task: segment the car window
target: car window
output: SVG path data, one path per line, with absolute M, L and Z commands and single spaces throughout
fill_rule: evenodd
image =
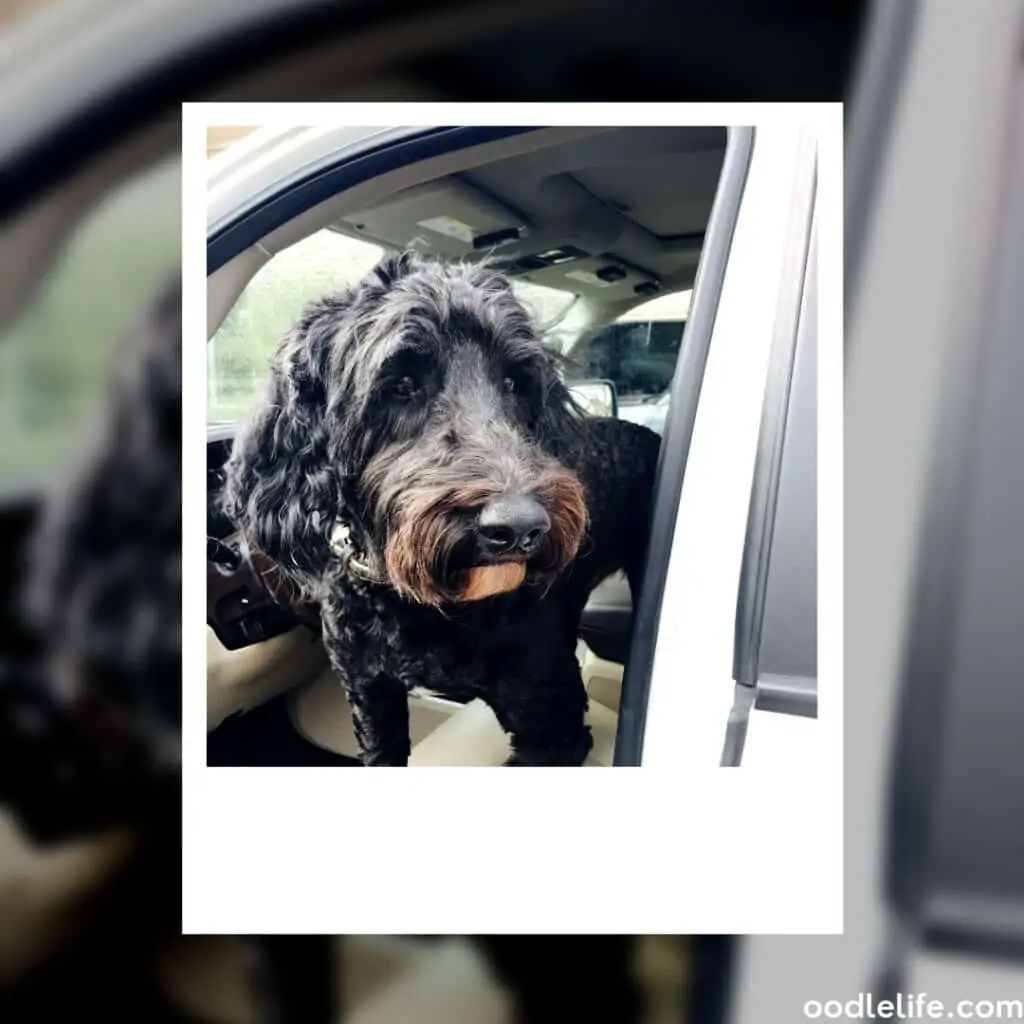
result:
M 550 342 L 560 349 L 564 349 L 566 339 L 572 338 L 578 332 L 577 319 L 577 295 L 553 288 L 535 284 L 525 279 L 514 278 L 512 282 L 513 291 L 530 312 L 542 331 Z
M 576 354 L 576 360 L 583 376 L 607 379 L 615 383 L 620 402 L 627 404 L 663 395 L 669 388 L 681 348 L 691 292 L 687 290 L 660 297 L 637 307 L 590 338 Z
M 92 429 L 110 381 L 118 342 L 180 266 L 180 167 L 176 158 L 147 171 L 113 190 L 81 221 L 28 307 L 0 331 L 0 487 L 7 489 L 44 484 L 61 472 Z
M 379 246 L 323 229 L 279 253 L 253 277 L 208 344 L 207 417 L 209 424 L 231 423 L 240 419 L 263 391 L 272 354 L 307 302 L 357 282 L 378 262 L 383 252 Z
M 276 255 L 252 279 L 208 344 L 207 421 L 209 425 L 227 424 L 239 421 L 263 392 L 271 358 L 279 342 L 297 318 L 305 303 L 360 281 L 382 257 L 384 249 L 374 244 L 324 228 Z M 575 302 L 575 295 L 518 280 L 513 284 L 517 294 L 542 326 L 556 334 L 566 324 Z

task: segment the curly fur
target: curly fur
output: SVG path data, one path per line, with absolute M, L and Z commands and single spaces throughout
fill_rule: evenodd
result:
M 41 837 L 96 830 L 114 823 L 151 821 L 179 801 L 181 690 L 181 330 L 179 290 L 171 289 L 131 334 L 98 433 L 71 478 L 50 495 L 33 543 L 34 557 L 28 583 L 28 627 L 38 639 L 39 655 L 2 688 L 4 714 L 0 715 L 0 788 L 20 807 L 34 835 Z
M 0 800 L 33 839 L 47 845 L 123 827 L 134 837 L 127 860 L 103 888 L 64 912 L 77 918 L 69 940 L 29 972 L 0 984 L 0 1020 L 15 1024 L 85 1015 L 183 1023 L 187 1015 L 169 999 L 153 969 L 160 950 L 180 938 L 181 816 L 180 761 L 181 687 L 181 291 L 176 283 L 133 329 L 123 348 L 122 370 L 109 396 L 100 430 L 71 477 L 49 497 L 34 539 L 27 597 L 31 656 L 14 664 L 0 662 Z M 335 987 L 334 950 L 319 937 L 249 938 L 253 980 L 260 982 L 258 1021 L 329 1021 L 337 1018 L 330 997 Z
M 223 508 L 240 529 L 246 548 L 273 559 L 308 599 L 320 605 L 325 644 L 346 688 L 366 765 L 405 765 L 409 755 L 407 692 L 416 688 L 488 702 L 513 741 L 511 764 L 582 765 L 592 743 L 584 718 L 587 702 L 575 656 L 577 629 L 588 594 L 603 577 L 625 568 L 635 593 L 639 582 L 659 440 L 655 433 L 623 421 L 585 419 L 562 379 L 559 357 L 547 348 L 506 278 L 487 267 L 446 265 L 406 253 L 386 260 L 357 287 L 310 304 L 280 346 L 271 369 L 268 394 L 237 438 L 227 469 Z M 537 549 L 520 559 L 523 583 L 507 592 L 480 598 L 478 568 L 510 561 L 482 554 L 478 531 L 479 512 L 492 498 L 527 494 L 543 506 L 551 525 Z M 356 560 L 332 548 L 331 537 L 339 522 L 347 529 Z
M 175 286 L 137 323 L 121 348 L 118 377 L 106 399 L 98 432 L 71 474 L 46 501 L 33 542 L 25 597 L 30 609 L 22 626 L 33 636 L 32 656 L 0 673 L 0 797 L 34 841 L 50 844 L 123 827 L 133 835 L 130 855 L 104 888 L 75 910 L 78 927 L 65 947 L 0 994 L 0 1019 L 13 1022 L 58 1019 L 83 1011 L 140 1019 L 173 1020 L 148 968 L 156 948 L 180 930 L 181 514 L 181 322 L 179 288 Z

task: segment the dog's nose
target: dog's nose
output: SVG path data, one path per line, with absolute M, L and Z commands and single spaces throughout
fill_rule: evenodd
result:
M 527 496 L 504 496 L 492 500 L 482 508 L 478 524 L 478 533 L 482 550 L 491 555 L 519 554 L 528 555 L 534 551 L 551 526 L 550 519 L 544 507 L 535 499 Z

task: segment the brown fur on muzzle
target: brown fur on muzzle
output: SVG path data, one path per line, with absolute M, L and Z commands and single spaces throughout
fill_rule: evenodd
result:
M 525 581 L 527 573 L 525 562 L 509 562 L 500 564 L 475 567 L 469 570 L 466 575 L 466 581 L 460 596 L 461 600 L 467 602 L 480 600 L 515 590 Z
M 576 475 L 562 469 L 545 471 L 528 490 L 543 505 L 552 525 L 538 554 L 526 564 L 516 562 L 451 571 L 450 564 L 460 544 L 466 542 L 468 534 L 467 519 L 473 516 L 490 500 L 501 493 L 500 488 L 484 483 L 465 484 L 454 488 L 410 489 L 395 516 L 395 524 L 385 548 L 385 561 L 391 582 L 399 592 L 421 603 L 436 605 L 448 602 L 470 601 L 515 589 L 525 581 L 542 582 L 553 580 L 577 555 L 587 527 L 587 514 L 584 490 Z

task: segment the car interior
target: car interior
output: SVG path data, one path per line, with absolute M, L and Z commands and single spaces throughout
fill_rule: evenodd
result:
M 786 5 L 767 16 L 736 4 L 648 5 L 623 17 L 620 9 L 555 4 L 561 23 L 554 32 L 546 15 L 553 5 L 513 5 L 472 34 L 472 17 L 441 33 L 429 21 L 452 22 L 444 4 L 435 12 L 417 11 L 416 32 L 387 32 L 339 7 L 333 32 L 317 18 L 304 36 L 275 21 L 257 49 L 248 23 L 235 31 L 237 38 L 220 40 L 214 56 L 203 33 L 165 31 L 170 4 L 147 5 L 154 48 L 142 56 L 133 45 L 111 45 L 100 31 L 77 32 L 45 5 L 46 36 L 12 70 L 11 80 L 21 79 L 43 52 L 75 80 L 91 80 L 84 62 L 91 61 L 109 75 L 97 89 L 53 92 L 49 75 L 40 77 L 34 93 L 17 92 L 16 99 L 34 133 L 23 143 L 16 123 L 6 139 L 1 205 L 20 216 L 6 224 L 1 241 L 17 257 L 7 260 L 0 314 L 6 322 L 23 305 L 49 301 L 51 265 L 79 220 L 90 228 L 106 195 L 119 202 L 123 190 L 159 159 L 174 171 L 179 137 L 180 96 L 256 99 L 393 98 L 622 99 L 624 87 L 634 99 L 837 98 L 843 93 L 856 47 L 862 3 L 834 5 Z M 0 944 L 23 960 L 63 935 L 57 919 L 81 922 L 86 895 L 105 883 L 118 850 L 97 871 L 96 858 L 63 849 L 46 858 L 11 855 L 6 819 L 0 818 L 5 906 L 18 922 L 16 943 Z M 373 978 L 374 1010 L 359 1020 L 490 1020 L 465 998 L 455 967 L 435 982 L 420 957 L 402 989 L 401 1009 L 383 982 L 406 977 L 389 966 L 407 954 L 347 958 L 346 985 Z M 0 576 L 9 582 L 0 600 L 7 641 L 18 635 L 18 586 L 24 571 L 22 546 L 34 527 L 52 467 L 43 463 L 30 487 L 5 490 L 0 511 Z M 244 682 L 224 691 L 229 700 L 211 710 L 216 721 L 251 719 L 276 702 L 258 699 L 258 681 L 265 677 L 273 693 L 271 641 L 248 646 L 249 666 L 236 662 L 235 677 Z M 199 983 L 214 986 L 210 944 L 192 939 L 198 955 L 168 978 L 169 988 L 190 991 Z M 238 993 L 218 991 L 207 1020 L 248 1020 L 250 1007 Z M 176 5 L 174 17 L 204 21 L 209 38 L 217 27 L 209 5 Z M 144 179 L 148 208 L 169 208 L 177 218 L 177 180 L 168 196 Z M 142 311 L 149 291 L 119 296 L 119 305 Z M 297 19 L 319 4 L 282 2 L 278 7 Z M 775 58 L 782 42 L 806 58 L 781 63 Z M 42 916 L 44 939 L 26 933 L 27 918 Z M 385 58 L 394 62 L 396 82 L 379 83 Z M 502 31 L 514 10 L 523 24 L 514 35 Z M 243 10 L 255 22 L 272 5 L 260 4 Z M 140 37 L 135 8 L 124 41 Z M 239 995 L 241 1012 L 230 1013 L 223 1000 Z M 159 240 L 149 239 L 131 255 L 157 250 Z M 391 33 L 404 39 L 392 56 L 386 44 Z M 167 253 L 177 263 L 176 241 L 166 241 Z M 395 11 L 383 4 L 380 18 L 396 19 Z M 296 686 L 309 674 L 295 666 Z M 349 940 L 365 948 L 371 938 Z M 40 87 L 48 98 L 38 110 Z M 383 958 L 389 969 L 371 970 Z M 6 436 L 11 448 L 24 439 Z M 90 249 L 78 259 L 96 259 Z
M 568 357 L 569 381 L 583 393 L 597 383 L 611 396 L 605 413 L 617 408 L 615 381 L 594 380 L 587 347 L 607 326 L 651 299 L 692 288 L 725 153 L 727 130 L 715 127 L 542 129 L 458 154 L 458 164 L 440 157 L 369 182 L 304 211 L 217 269 L 208 279 L 208 338 L 213 338 L 260 270 L 272 271 L 274 256 L 324 229 L 392 251 L 413 248 L 447 260 L 472 261 L 488 258 L 522 286 L 563 294 L 570 313 L 552 334 Z M 316 609 L 292 604 L 243 564 L 231 546 L 232 527 L 218 511 L 217 499 L 235 428 L 221 421 L 207 427 L 208 551 L 207 645 L 208 761 L 211 765 L 298 764 L 358 765 L 358 747 L 345 694 L 315 633 Z M 589 720 L 595 740 L 588 766 L 612 765 L 622 681 L 632 626 L 631 597 L 624 576 L 612 576 L 595 590 L 583 616 L 577 652 L 590 701 Z M 509 753 L 507 738 L 487 706 L 476 700 L 466 705 L 432 696 L 411 696 L 412 766 L 502 764 Z M 678 352 L 650 353 L 669 383 Z

